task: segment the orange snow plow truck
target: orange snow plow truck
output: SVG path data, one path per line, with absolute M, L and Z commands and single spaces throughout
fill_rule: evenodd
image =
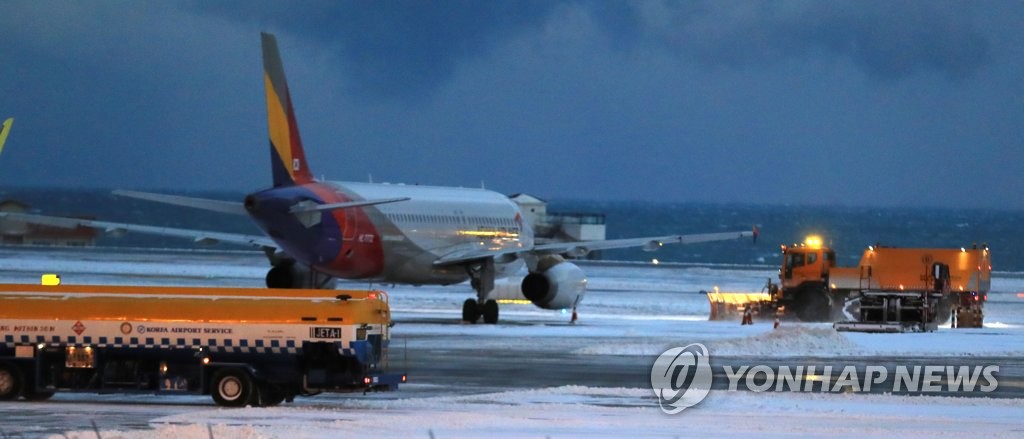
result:
M 952 318 L 954 327 L 981 327 L 983 320 L 983 306 L 990 288 L 991 256 L 987 245 L 958 248 L 899 248 L 876 245 L 865 249 L 858 265 L 854 267 L 837 267 L 835 250 L 822 245 L 821 237 L 811 236 L 804 243 L 781 247 L 782 259 L 778 285 L 770 279 L 760 293 L 731 293 L 715 291 L 707 294 L 710 302 L 712 320 L 737 319 L 749 306 L 761 318 L 780 316 L 795 317 L 803 321 L 836 321 L 836 329 L 888 332 L 912 330 L 930 330 Z

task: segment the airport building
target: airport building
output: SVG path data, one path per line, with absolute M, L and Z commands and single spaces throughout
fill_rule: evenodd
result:
M 548 212 L 546 201 L 531 195 L 523 193 L 518 193 L 510 196 L 511 200 L 518 204 L 524 216 L 524 220 L 534 231 L 537 242 L 541 244 L 551 242 L 566 242 L 604 240 L 606 236 L 605 214 L 596 213 L 587 213 L 571 212 L 567 213 L 553 212 Z M 599 259 L 601 252 L 593 252 L 586 257 L 590 259 Z
M 0 245 L 53 246 L 84 247 L 94 246 L 98 235 L 97 230 L 80 226 L 75 228 L 63 228 L 43 225 L 27 224 L 17 221 L 0 219 Z M 0 202 L 0 212 L 25 213 L 30 213 L 31 206 L 21 201 L 9 199 Z

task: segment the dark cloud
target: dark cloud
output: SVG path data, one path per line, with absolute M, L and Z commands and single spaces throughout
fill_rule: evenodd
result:
M 269 173 L 258 32 L 265 29 L 278 35 L 306 147 L 318 175 L 333 179 L 382 181 L 486 187 L 505 192 L 533 192 L 545 197 L 857 204 L 946 204 L 1020 207 L 1024 86 L 1021 82 L 1024 8 L 1020 2 L 747 2 L 731 1 L 383 2 L 247 2 L 145 3 L 122 1 L 73 2 L 41 0 L 6 4 L 0 22 L 4 38 L 0 48 L 0 111 L 17 119 L 0 165 L 10 184 L 155 189 L 252 189 L 268 183 Z
M 434 2 L 407 0 L 374 2 L 352 1 L 317 1 L 296 3 L 275 1 L 261 2 L 201 2 L 196 4 L 198 10 L 218 14 L 228 18 L 254 21 L 287 31 L 291 35 L 314 40 L 336 50 L 344 59 L 341 65 L 359 86 L 381 96 L 417 97 L 426 94 L 451 77 L 459 62 L 486 54 L 494 44 L 543 25 L 550 12 L 559 3 L 544 1 L 444 1 Z
M 976 4 L 971 2 L 881 1 L 849 2 L 719 2 L 637 3 L 644 21 L 643 31 L 651 38 L 662 42 L 671 50 L 705 63 L 735 67 L 765 64 L 792 58 L 809 58 L 818 51 L 850 60 L 872 78 L 899 79 L 919 72 L 932 71 L 953 79 L 967 78 L 991 60 L 991 42 L 973 21 Z
M 848 56 L 872 76 L 889 79 L 897 79 L 922 71 L 934 71 L 953 79 L 962 79 L 970 76 L 991 60 L 991 43 L 974 23 L 971 3 L 915 2 L 888 1 L 884 2 L 865 2 L 871 7 L 855 9 L 849 7 L 830 9 L 819 12 L 811 12 L 813 25 L 807 33 L 807 44 L 820 45 L 840 55 Z M 822 3 L 815 9 L 825 9 Z
M 352 89 L 381 96 L 423 97 L 450 79 L 460 64 L 489 54 L 494 46 L 544 26 L 559 8 L 579 8 L 587 12 L 612 47 L 626 50 L 644 47 L 643 42 L 660 42 L 665 49 L 710 65 L 740 68 L 775 63 L 781 60 L 811 57 L 818 51 L 852 62 L 872 78 L 899 79 L 928 70 L 956 80 L 968 77 L 991 60 L 991 43 L 973 21 L 974 2 L 874 1 L 842 2 L 732 2 L 710 1 L 663 2 L 597 1 L 446 1 L 432 2 L 411 0 L 370 2 L 305 1 L 298 3 L 272 1 L 196 2 L 189 8 L 229 19 L 253 22 L 320 43 L 335 54 L 353 82 Z

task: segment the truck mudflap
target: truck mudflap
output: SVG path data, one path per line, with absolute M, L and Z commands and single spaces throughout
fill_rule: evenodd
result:
M 951 327 L 956 328 L 982 328 L 984 320 L 984 313 L 982 309 L 978 308 L 959 308 L 954 311 L 955 318 L 954 316 L 951 323 Z

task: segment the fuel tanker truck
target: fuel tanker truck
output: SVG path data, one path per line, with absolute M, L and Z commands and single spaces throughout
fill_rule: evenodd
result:
M 836 329 L 890 332 L 912 330 L 930 330 L 954 317 L 956 327 L 981 327 L 983 320 L 983 306 L 990 288 L 991 256 L 987 245 L 956 248 L 901 248 L 873 245 L 864 250 L 859 265 L 852 267 L 836 267 L 836 251 L 823 245 L 820 237 L 810 236 L 802 244 L 781 245 L 782 260 L 777 284 L 769 279 L 760 292 L 731 293 L 715 291 L 707 294 L 711 305 L 711 320 L 734 318 L 749 309 L 761 317 L 794 317 L 803 321 L 836 321 Z
M 207 394 L 220 406 L 266 406 L 325 391 L 360 392 L 396 389 L 407 377 L 400 373 L 387 373 L 390 314 L 385 292 L 377 291 L 109 286 L 61 286 L 0 284 L 0 400 L 45 400 L 57 392 Z

